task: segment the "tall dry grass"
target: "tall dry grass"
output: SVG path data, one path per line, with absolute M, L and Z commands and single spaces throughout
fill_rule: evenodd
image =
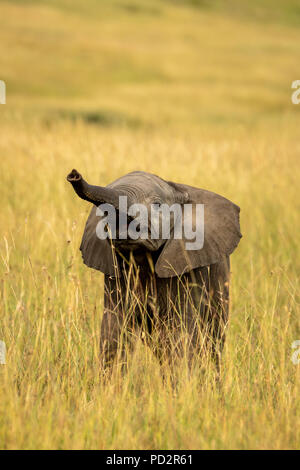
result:
M 299 368 L 291 362 L 291 342 L 299 337 L 297 234 L 297 151 L 287 135 L 264 135 L 255 137 L 240 135 L 233 140 L 216 138 L 201 142 L 195 137 L 180 138 L 160 132 L 117 130 L 103 130 L 81 123 L 74 125 L 62 122 L 50 128 L 24 125 L 5 127 L 1 147 L 2 200 L 1 225 L 3 232 L 1 243 L 1 337 L 7 344 L 7 366 L 1 366 L 0 441 L 3 448 L 293 448 L 299 447 Z M 190 377 L 178 366 L 178 386 L 175 391 L 171 382 L 163 382 L 160 367 L 150 350 L 138 340 L 136 349 L 129 360 L 129 372 L 124 376 L 116 370 L 111 381 L 104 384 L 99 377 L 98 345 L 103 293 L 102 275 L 83 266 L 78 248 L 89 204 L 76 199 L 64 178 L 72 166 L 79 167 L 89 181 L 105 183 L 134 168 L 149 168 L 162 176 L 212 189 L 231 198 L 242 207 L 241 220 L 244 238 L 232 258 L 231 314 L 222 366 L 221 388 L 216 386 L 214 368 L 207 363 Z

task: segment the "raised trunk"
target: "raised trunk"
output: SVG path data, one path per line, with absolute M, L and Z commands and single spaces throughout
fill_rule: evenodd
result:
M 67 176 L 67 180 L 71 183 L 75 191 L 79 197 L 96 205 L 103 203 L 107 203 L 112 205 L 117 208 L 119 204 L 119 197 L 118 193 L 114 190 L 109 188 L 91 185 L 88 184 L 77 171 L 78 170 L 73 169 L 71 173 Z

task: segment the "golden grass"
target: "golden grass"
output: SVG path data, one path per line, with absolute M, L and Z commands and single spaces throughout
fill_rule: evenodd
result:
M 7 344 L 7 364 L 0 367 L 0 448 L 56 448 L 141 449 L 300 448 L 299 367 L 291 362 L 291 342 L 300 338 L 299 305 L 299 200 L 297 184 L 299 180 L 299 108 L 290 104 L 290 84 L 297 76 L 295 54 L 299 53 L 299 31 L 286 24 L 262 24 L 236 17 L 153 2 L 153 7 L 164 10 L 160 16 L 145 10 L 136 16 L 125 9 L 105 6 L 108 15 L 100 18 L 34 3 L 29 5 L 1 3 L 8 19 L 1 30 L 1 53 L 7 85 L 7 105 L 0 107 L 1 240 L 0 245 L 1 260 L 0 337 Z M 78 248 L 89 205 L 75 197 L 64 177 L 74 166 L 91 182 L 106 184 L 123 174 L 136 169 L 154 172 L 165 178 L 209 189 L 227 197 L 240 205 L 243 238 L 232 258 L 231 315 L 222 367 L 222 383 L 217 387 L 214 368 L 206 362 L 189 377 L 179 366 L 177 388 L 173 388 L 170 381 L 163 382 L 160 368 L 150 351 L 137 340 L 137 347 L 130 359 L 128 373 L 123 377 L 117 370 L 108 384 L 99 379 L 98 342 L 103 300 L 102 275 L 83 266 Z M 30 23 L 22 23 L 25 7 Z M 8 48 L 19 41 L 19 49 Z M 45 16 L 37 22 L 41 9 Z M 65 67 L 52 71 L 55 64 Z M 63 94 L 70 83 L 70 94 Z M 48 34 L 39 35 L 39 28 Z

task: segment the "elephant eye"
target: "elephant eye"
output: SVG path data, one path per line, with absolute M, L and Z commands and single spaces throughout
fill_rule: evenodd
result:
M 157 200 L 158 201 L 154 201 L 153 204 L 154 205 L 159 208 L 161 207 L 161 202 Z

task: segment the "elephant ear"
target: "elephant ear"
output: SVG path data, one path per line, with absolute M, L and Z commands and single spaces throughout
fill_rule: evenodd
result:
M 192 250 L 186 250 L 186 243 L 193 241 L 184 238 L 184 227 L 182 226 L 183 239 L 178 239 L 170 238 L 165 244 L 156 262 L 155 271 L 158 276 L 163 278 L 176 276 L 197 268 L 211 265 L 220 261 L 223 255 L 230 255 L 238 245 L 241 237 L 239 219 L 239 207 L 227 199 L 219 195 L 209 191 L 175 183 L 170 183 L 173 188 L 181 193 L 187 193 L 189 197 L 189 204 L 192 204 L 193 209 L 191 215 L 192 220 L 188 221 L 195 232 L 196 226 L 195 210 L 196 204 L 204 204 L 204 241 L 202 249 Z M 182 225 L 184 222 L 184 217 L 182 217 Z
M 101 240 L 96 233 L 96 228 L 100 218 L 96 213 L 97 208 L 94 204 L 87 220 L 80 247 L 84 263 L 89 267 L 100 271 L 105 274 L 118 277 L 118 270 L 115 253 L 112 253 L 114 249 L 109 239 Z

